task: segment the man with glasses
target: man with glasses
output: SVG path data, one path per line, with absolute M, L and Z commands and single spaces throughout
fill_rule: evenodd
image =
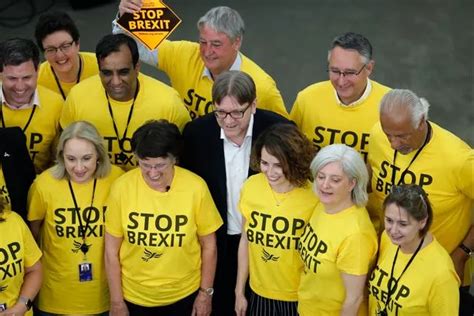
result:
M 185 128 L 183 133 L 185 142 L 182 162 L 183 166 L 201 176 L 207 183 L 214 201 L 225 223 L 217 232 L 218 260 L 215 281 L 215 296 L 213 300 L 213 315 L 234 315 L 235 295 L 234 296 L 237 268 L 237 253 L 242 227 L 241 215 L 237 207 L 240 197 L 240 189 L 244 181 L 255 172 L 249 169 L 249 165 L 252 143 L 266 128 L 276 123 L 289 122 L 286 118 L 270 111 L 257 109 L 256 87 L 254 81 L 248 74 L 238 71 L 227 71 L 218 76 L 212 88 L 213 107 L 214 111 L 189 123 Z
M 139 55 L 137 46 L 134 40 L 123 34 L 111 34 L 103 37 L 96 46 L 96 54 L 99 70 L 99 74 L 82 81 L 71 90 L 66 100 L 61 116 L 60 124 L 64 128 L 74 121 L 84 120 L 94 124 L 104 138 L 111 162 L 127 171 L 136 167 L 137 163 L 133 156 L 131 148 L 131 138 L 135 130 L 149 120 L 154 119 L 165 119 L 175 124 L 182 130 L 190 117 L 178 94 L 174 89 L 155 79 L 140 73 Z
M 283 100 L 274 80 L 262 69 L 255 63 L 240 52 L 240 48 L 242 44 L 244 31 L 244 22 L 239 13 L 233 9 L 225 6 L 219 6 L 211 9 L 197 21 L 197 26 L 199 33 L 199 44 L 188 41 L 165 41 L 160 44 L 157 50 L 149 51 L 139 43 L 141 60 L 165 72 L 170 79 L 172 85 L 182 97 L 190 114 L 193 119 L 208 113 L 212 112 L 212 106 L 211 91 L 214 80 L 221 73 L 228 70 L 239 70 L 244 71 L 251 75 L 255 82 L 257 89 L 258 107 L 276 112 L 286 117 L 288 116 Z M 137 12 L 141 8 L 142 0 L 121 0 L 119 7 L 120 14 Z M 117 25 L 113 32 L 119 32 Z
M 329 80 L 313 84 L 298 93 L 296 100 L 291 111 L 290 117 L 313 143 L 318 149 L 334 143 L 342 143 L 354 148 L 360 152 L 366 161 L 368 152 L 369 132 L 374 123 L 378 121 L 378 104 L 385 93 L 390 89 L 368 78 L 374 69 L 374 61 L 372 57 L 372 47 L 368 39 L 359 34 L 349 32 L 336 37 L 333 41 L 328 52 L 328 68 Z
M 35 35 L 37 44 L 44 54 L 46 61 L 40 65 L 38 79 L 38 83 L 60 94 L 65 100 L 72 87 L 81 81 L 98 73 L 98 67 L 94 53 L 84 52 L 79 52 L 80 46 L 80 41 L 79 32 L 74 22 L 69 15 L 64 12 L 47 12 L 40 16 L 35 29 Z
M 55 150 L 54 142 L 59 135 L 59 119 L 63 104 L 63 100 L 60 95 L 42 86 L 37 84 L 39 59 L 39 50 L 31 40 L 15 38 L 3 42 L 0 54 L 0 62 L 3 68 L 3 80 L 0 98 L 1 102 L 0 121 L 1 127 L 10 127 L 17 126 L 21 128 L 26 137 L 27 145 L 31 158 L 34 164 L 36 173 L 40 173 L 52 164 Z

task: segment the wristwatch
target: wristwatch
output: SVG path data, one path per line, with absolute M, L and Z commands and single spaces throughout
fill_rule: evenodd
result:
M 468 247 L 462 243 L 459 245 L 459 249 L 460 248 L 469 256 L 473 256 L 474 254 L 473 250 L 472 250 Z
M 19 301 L 26 305 L 27 311 L 29 311 L 30 310 L 33 304 L 33 303 L 30 299 L 26 297 L 20 296 L 19 299 Z
M 205 289 L 200 287 L 199 290 L 200 291 L 208 295 L 209 296 L 213 296 L 214 292 L 214 288 L 210 287 L 211 288 L 207 288 Z

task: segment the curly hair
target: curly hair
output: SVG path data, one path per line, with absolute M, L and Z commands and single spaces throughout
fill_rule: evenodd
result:
M 263 148 L 271 155 L 275 157 L 280 162 L 283 173 L 287 180 L 293 185 L 297 187 L 303 187 L 307 180 L 312 180 L 310 168 L 310 164 L 315 154 L 315 148 L 307 138 L 294 124 L 284 123 L 280 123 L 272 126 L 265 130 L 257 139 L 253 147 L 251 157 L 251 168 L 256 171 L 260 172 L 261 153 Z

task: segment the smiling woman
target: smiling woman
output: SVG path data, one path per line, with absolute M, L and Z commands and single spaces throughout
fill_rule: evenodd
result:
M 82 80 L 98 73 L 98 68 L 96 59 L 94 54 L 85 52 L 80 53 L 80 39 L 79 32 L 73 20 L 64 12 L 47 12 L 40 17 L 36 25 L 35 34 L 37 44 L 43 52 L 47 61 L 41 64 L 38 77 L 38 83 L 48 88 L 61 94 L 65 100 L 71 88 Z
M 78 121 L 66 127 L 60 137 L 56 155 L 57 164 L 39 175 L 30 189 L 28 203 L 28 216 L 33 234 L 43 250 L 44 281 L 37 301 L 38 315 L 51 314 L 98 314 L 108 311 L 108 291 L 103 259 L 104 243 L 104 214 L 107 209 L 106 199 L 111 183 L 123 173 L 120 168 L 111 165 L 101 137 L 94 126 L 84 121 Z

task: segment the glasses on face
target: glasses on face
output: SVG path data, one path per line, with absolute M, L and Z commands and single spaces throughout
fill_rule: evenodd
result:
M 241 119 L 252 104 L 253 103 L 249 103 L 244 109 L 240 110 L 236 110 L 229 112 L 228 112 L 221 110 L 214 110 L 213 112 L 217 119 L 225 119 L 229 114 L 231 118 L 236 119 Z
M 169 162 L 165 162 L 152 165 L 153 164 L 149 164 L 141 160 L 138 160 L 139 165 L 145 170 L 148 171 L 155 169 L 158 171 L 162 171 L 166 169 L 170 164 Z
M 352 78 L 358 76 L 366 66 L 366 64 L 363 64 L 361 68 L 357 71 L 353 70 L 342 71 L 338 69 L 333 69 L 331 68 L 326 71 L 331 75 L 335 77 L 338 77 L 342 76 L 348 78 Z
M 64 43 L 58 47 L 48 47 L 44 49 L 45 56 L 46 55 L 53 55 L 57 54 L 58 51 L 60 51 L 63 53 L 68 53 L 70 50 L 75 41 L 73 40 L 74 41 Z

